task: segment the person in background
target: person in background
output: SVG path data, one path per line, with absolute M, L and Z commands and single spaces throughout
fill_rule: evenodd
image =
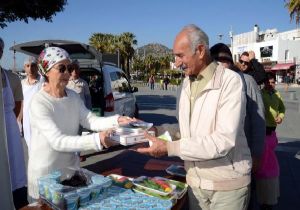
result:
M 128 117 L 116 115 L 108 117 L 98 117 L 86 108 L 79 95 L 66 87 L 68 83 L 72 69 L 70 65 L 70 58 L 68 54 L 65 50 L 58 47 L 47 47 L 39 54 L 38 65 L 40 73 L 45 79 L 45 84 L 38 93 L 35 94 L 32 100 L 30 109 L 31 131 L 31 146 L 28 164 L 28 192 L 31 203 L 39 198 L 38 179 L 43 176 L 57 170 L 62 170 L 66 168 L 74 168 L 76 169 L 80 167 L 78 155 L 76 153 L 80 151 L 94 150 L 98 151 L 116 144 L 110 139 L 111 131 L 107 130 L 119 125 L 127 124 L 135 120 Z M 81 136 L 78 135 L 79 125 L 97 133 Z
M 13 201 L 15 208 L 19 209 L 27 205 L 28 205 L 27 196 L 27 189 L 26 172 L 24 154 L 20 131 L 17 121 L 17 117 L 20 113 L 21 107 L 21 103 L 23 99 L 22 89 L 20 80 L 18 76 L 10 71 L 4 69 L 0 66 L 2 76 L 4 112 L 7 138 L 8 155 L 12 189 Z M 4 46 L 4 41 L 0 37 L 0 59 L 2 58 Z
M 160 89 L 163 90 L 164 90 L 164 88 L 163 77 L 161 75 L 160 80 Z
M 170 78 L 169 80 L 168 76 L 165 76 L 163 80 L 164 86 L 166 91 L 167 89 L 168 91 L 168 85 L 170 82 Z
M 290 83 L 291 84 L 295 83 L 294 82 L 294 77 L 293 73 L 290 73 L 290 79 L 289 77 Z
M 153 74 L 152 74 L 149 79 L 148 82 L 150 86 L 150 89 L 153 90 L 154 90 L 155 78 Z
M 29 111 L 31 100 L 34 94 L 40 90 L 42 86 L 44 81 L 42 77 L 39 75 L 38 71 L 37 62 L 36 58 L 32 57 L 27 57 L 24 61 L 24 68 L 26 75 L 26 77 L 21 81 L 24 98 L 22 106 L 22 115 L 21 115 L 24 138 L 26 142 L 29 151 L 30 149 L 30 141 L 31 135 L 30 128 Z
M 247 209 L 250 189 L 251 157 L 244 131 L 244 122 L 246 111 L 246 99 L 242 81 L 239 75 L 232 71 L 227 70 L 216 62 L 212 62 L 210 55 L 208 37 L 201 29 L 194 25 L 188 25 L 182 29 L 176 37 L 173 47 L 176 66 L 182 68 L 185 72 L 186 77 L 183 82 L 179 102 L 179 116 L 180 138 L 178 141 L 163 141 L 146 133 L 145 137 L 152 141 L 152 146 L 147 148 L 138 148 L 137 152 L 148 154 L 157 157 L 168 154 L 168 156 L 177 156 L 184 160 L 185 168 L 187 172 L 186 179 L 189 186 L 188 192 L 190 209 L 231 210 L 242 210 Z
M 247 74 L 244 74 L 234 65 L 231 52 L 228 46 L 222 43 L 218 43 L 210 48 L 211 55 L 213 59 L 219 62 L 227 69 L 233 70 L 240 75 L 243 81 L 246 91 L 246 97 L 247 101 L 246 106 L 246 113 L 244 129 L 248 144 L 251 153 L 253 166 L 252 167 L 251 195 L 248 210 L 253 209 L 256 204 L 255 185 L 255 180 L 254 173 L 257 171 L 261 161 L 264 147 L 266 129 L 265 128 L 265 109 L 260 90 L 258 86 L 253 77 Z
M 261 163 L 259 168 L 256 172 L 256 183 L 257 199 L 261 210 L 271 210 L 273 206 L 277 204 L 280 193 L 279 186 L 279 166 L 275 151 L 274 151 L 278 143 L 278 140 L 276 134 L 276 129 L 277 125 L 282 123 L 285 113 L 285 107 L 282 98 L 280 94 L 275 88 L 275 75 L 272 73 L 267 73 L 267 80 L 262 91 L 262 96 L 265 108 L 266 128 L 266 137 L 265 141 L 264 150 Z
M 288 91 L 290 84 L 290 73 L 287 73 L 284 77 L 284 84 L 285 82 L 284 88 L 285 92 L 289 92 Z
M 89 88 L 89 86 L 86 81 L 79 77 L 80 75 L 80 69 L 79 62 L 76 60 L 75 59 L 72 63 L 71 67 L 73 71 L 71 73 L 70 79 L 66 87 L 72 90 L 73 90 L 80 95 L 80 97 L 83 101 L 86 107 L 90 110 L 92 109 L 91 96 Z
M 91 100 L 92 108 L 101 109 L 101 113 L 102 111 L 104 114 L 105 103 L 104 99 L 103 90 L 101 82 L 100 75 L 92 75 L 90 80 L 89 83 L 89 88 L 91 96 Z M 101 114 L 100 112 L 99 115 Z
M 243 52 L 240 57 L 239 62 L 241 71 L 243 71 L 243 73 L 251 75 L 254 79 L 258 85 L 262 85 L 266 79 L 266 73 L 262 64 L 257 61 L 257 59 L 255 59 L 255 53 L 252 51 L 248 51 L 250 52 Z
M 80 66 L 78 61 L 76 60 L 75 60 L 71 63 L 71 67 L 70 65 L 72 71 L 71 74 L 67 87 L 68 88 L 76 92 L 80 97 L 84 103 L 87 109 L 92 110 L 92 105 L 91 96 L 88 83 L 86 81 L 79 77 L 80 75 Z M 80 160 L 81 162 L 86 160 L 87 159 L 83 156 L 80 156 Z M 80 126 L 78 133 L 80 136 L 82 133 L 82 127 Z

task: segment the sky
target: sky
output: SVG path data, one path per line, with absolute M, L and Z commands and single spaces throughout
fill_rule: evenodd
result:
M 172 49 L 173 42 L 176 35 L 185 25 L 194 24 L 198 26 L 208 34 L 211 46 L 219 42 L 230 43 L 229 32 L 232 28 L 233 34 L 238 34 L 251 31 L 256 23 L 261 30 L 276 28 L 280 32 L 297 28 L 294 22 L 290 22 L 290 18 L 287 10 L 284 6 L 284 0 L 213 0 L 206 1 L 202 0 L 88 0 L 69 0 L 63 12 L 57 13 L 53 18 L 52 22 L 47 22 L 43 20 L 29 20 L 28 24 L 19 21 L 11 23 L 7 23 L 7 27 L 0 29 L 0 35 L 5 43 L 4 55 L 0 61 L 1 66 L 5 68 L 13 68 L 13 52 L 8 49 L 15 44 L 31 41 L 49 39 L 64 39 L 88 43 L 89 38 L 94 33 L 109 33 L 118 35 L 124 32 L 130 32 L 134 34 L 138 43 L 137 47 L 152 43 L 157 43 L 162 44 Z M 23 62 L 26 56 L 20 53 L 16 53 L 16 62 L 18 70 L 23 67 Z M 220 41 L 219 34 L 223 35 Z

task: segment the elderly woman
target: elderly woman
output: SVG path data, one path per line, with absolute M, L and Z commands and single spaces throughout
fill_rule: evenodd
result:
M 70 77 L 70 59 L 68 53 L 63 49 L 56 47 L 48 47 L 42 51 L 39 57 L 38 62 L 39 71 L 45 78 L 45 84 L 40 91 L 35 94 L 31 102 L 30 113 L 32 138 L 31 139 L 31 149 L 29 154 L 28 171 L 28 192 L 29 196 L 33 201 L 39 197 L 38 190 L 38 178 L 56 170 L 62 169 L 67 167 L 78 168 L 79 166 L 78 156 L 75 152 L 90 150 L 94 150 L 99 151 L 113 145 L 113 141 L 109 137 L 110 131 L 104 131 L 120 124 L 128 123 L 133 120 L 128 117 L 119 116 L 105 117 L 98 117 L 91 113 L 84 105 L 78 94 L 73 91 L 66 88 Z M 78 130 L 80 125 L 85 128 L 95 131 L 101 132 L 83 136 L 77 136 Z

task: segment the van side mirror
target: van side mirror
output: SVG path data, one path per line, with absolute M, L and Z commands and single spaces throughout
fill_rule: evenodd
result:
M 136 87 L 132 87 L 132 92 L 138 92 L 138 88 Z

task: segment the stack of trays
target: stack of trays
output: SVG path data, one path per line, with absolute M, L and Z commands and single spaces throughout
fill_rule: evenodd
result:
M 55 209 L 71 210 L 75 210 L 81 207 L 87 206 L 90 201 L 96 200 L 111 186 L 112 180 L 101 175 L 98 175 L 92 172 L 85 169 L 81 169 L 74 172 L 72 179 L 68 180 L 62 180 L 63 174 L 61 171 L 56 171 L 43 177 L 38 180 L 40 197 L 49 204 Z M 78 184 L 75 186 L 63 185 L 68 182 L 69 183 Z M 84 185 L 78 182 L 84 180 Z

